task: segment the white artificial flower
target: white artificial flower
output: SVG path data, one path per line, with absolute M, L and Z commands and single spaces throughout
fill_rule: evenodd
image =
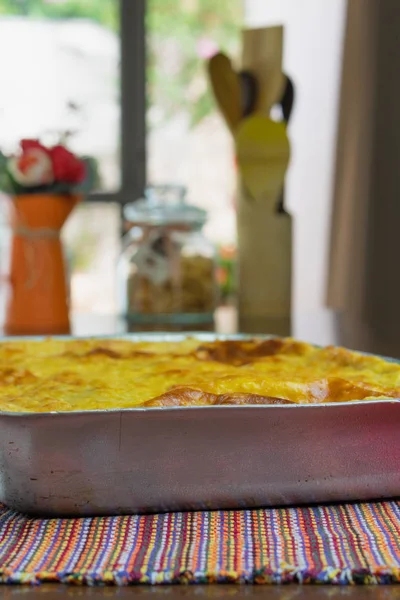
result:
M 7 168 L 14 181 L 24 187 L 33 187 L 51 184 L 54 180 L 54 176 L 51 158 L 49 157 L 47 153 L 39 148 L 30 148 L 18 156 L 13 157 L 8 160 Z

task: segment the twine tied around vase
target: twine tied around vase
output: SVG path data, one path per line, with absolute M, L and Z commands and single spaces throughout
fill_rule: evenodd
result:
M 17 226 L 13 228 L 13 234 L 26 239 L 28 241 L 24 245 L 24 252 L 26 261 L 28 268 L 28 278 L 25 283 L 26 289 L 32 289 L 39 278 L 39 273 L 40 269 L 34 264 L 36 263 L 35 256 L 35 242 L 43 240 L 59 240 L 60 236 L 60 230 L 46 227 L 38 228 L 32 228 L 25 226 Z

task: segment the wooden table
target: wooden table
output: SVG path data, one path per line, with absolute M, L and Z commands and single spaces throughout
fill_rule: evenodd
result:
M 128 600 L 138 597 L 151 600 L 172 599 L 198 600 L 219 599 L 226 598 L 234 600 L 359 600 L 400 600 L 400 586 L 348 586 L 344 587 L 330 586 L 289 585 L 281 586 L 219 585 L 197 586 L 162 586 L 158 587 L 142 586 L 136 586 L 119 588 L 111 587 L 99 587 L 93 588 L 49 584 L 38 587 L 12 586 L 5 586 L 0 588 L 0 600 L 6 599 L 25 600 L 55 600 L 79 598 L 83 600 L 89 598 L 94 600 L 102 598 L 121 600 Z
M 150 598 L 155 600 L 180 598 L 201 600 L 227 598 L 234 600 L 307 600 L 329 600 L 334 599 L 359 600 L 400 600 L 400 586 L 333 586 L 287 585 L 283 586 L 255 585 L 162 586 L 102 587 L 92 588 L 47 584 L 38 587 L 18 586 L 0 586 L 0 600 L 11 598 L 31 600 L 38 598 L 43 600 L 85 598 L 105 598 L 125 600 L 135 597 Z M 322 344 L 337 344 L 335 317 L 333 313 L 327 310 L 312 314 L 294 314 L 294 336 L 313 343 Z M 73 327 L 75 335 L 108 335 L 124 333 L 124 324 L 114 315 L 78 315 L 73 315 Z M 218 330 L 222 333 L 233 333 L 235 329 L 235 313 L 231 310 L 224 310 L 218 316 Z
M 312 343 L 323 345 L 338 344 L 339 340 L 337 321 L 337 317 L 334 312 L 328 309 L 322 309 L 314 312 L 295 312 L 292 318 L 293 328 L 293 337 Z M 114 314 L 105 315 L 93 313 L 89 314 L 75 313 L 72 317 L 72 324 L 73 334 L 78 336 L 99 335 L 120 335 L 126 332 L 126 325 L 123 320 Z M 216 328 L 218 333 L 225 334 L 237 333 L 237 315 L 234 307 L 222 307 L 216 311 Z

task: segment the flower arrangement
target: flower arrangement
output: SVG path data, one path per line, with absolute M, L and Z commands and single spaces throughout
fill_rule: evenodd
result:
M 13 195 L 24 194 L 86 194 L 98 184 L 97 162 L 91 157 L 78 157 L 67 149 L 65 145 L 59 144 L 49 147 L 42 144 L 37 140 L 25 139 L 20 142 L 20 149 L 17 154 L 8 156 L 0 152 L 0 191 Z

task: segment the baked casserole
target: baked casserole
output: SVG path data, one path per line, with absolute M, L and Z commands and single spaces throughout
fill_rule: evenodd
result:
M 164 407 L 224 405 L 285 404 L 295 403 L 308 404 L 350 401 L 377 398 L 400 398 L 400 364 L 336 347 L 317 348 L 309 344 L 289 339 L 263 339 L 202 342 L 191 337 L 180 341 L 172 342 L 84 339 L 29 341 L 6 341 L 0 344 L 0 411 L 13 412 L 40 412 L 118 409 L 141 407 Z

